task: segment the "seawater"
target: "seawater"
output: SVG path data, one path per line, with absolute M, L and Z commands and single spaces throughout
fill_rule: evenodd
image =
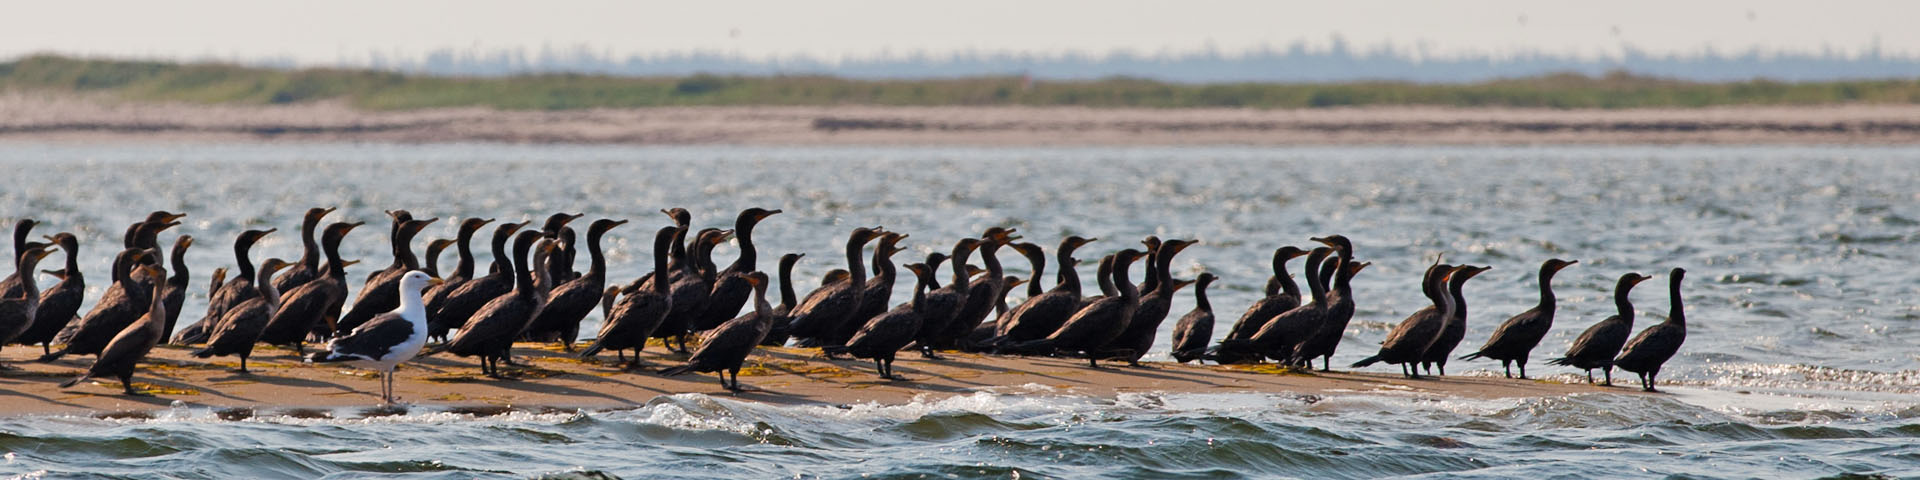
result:
M 179 232 L 201 239 L 188 258 L 200 286 L 215 266 L 231 266 L 230 241 L 242 229 L 280 227 L 256 249 L 255 259 L 298 256 L 297 217 L 310 206 L 340 206 L 332 220 L 369 221 L 342 248 L 348 257 L 386 264 L 384 208 L 443 218 L 421 238 L 451 237 L 455 217 L 538 219 L 559 210 L 635 220 L 608 236 L 610 277 L 629 280 L 651 268 L 647 240 L 669 206 L 689 207 L 698 226 L 725 226 L 745 206 L 783 208 L 755 232 L 765 270 L 781 252 L 808 252 L 795 277 L 803 292 L 839 262 L 839 245 L 854 226 L 881 225 L 910 235 L 902 264 L 991 226 L 1010 226 L 1049 248 L 1066 234 L 1101 237 L 1080 256 L 1091 260 L 1150 234 L 1202 240 L 1174 263 L 1179 277 L 1210 271 L 1222 277 L 1210 293 L 1223 330 L 1258 293 L 1272 248 L 1332 232 L 1354 238 L 1358 256 L 1375 264 L 1354 281 L 1359 310 L 1334 363 L 1365 357 L 1394 323 L 1422 305 L 1417 274 L 1440 252 L 1451 262 L 1495 266 L 1466 287 L 1472 315 L 1462 353 L 1484 341 L 1494 324 L 1536 302 L 1535 271 L 1546 258 L 1579 259 L 1556 279 L 1561 313 L 1528 372 L 1555 381 L 1576 381 L 1575 372 L 1541 365 L 1593 322 L 1613 313 L 1613 280 L 1630 270 L 1656 276 L 1632 293 L 1643 327 L 1666 317 L 1666 269 L 1687 267 L 1688 343 L 1666 372 L 1672 396 L 1592 394 L 1540 399 L 1460 400 L 1373 394 L 1130 394 L 1111 399 L 1022 387 L 901 405 L 767 406 L 691 394 L 667 396 L 639 409 L 477 416 L 427 408 L 396 416 L 314 420 L 272 415 L 229 422 L 204 409 L 179 407 L 145 420 L 39 416 L 0 419 L 0 474 L 42 478 L 410 477 L 701 478 L 1153 478 L 1584 477 L 1779 478 L 1920 475 L 1916 333 L 1920 216 L 1920 148 L 1817 147 L 844 148 L 413 145 L 0 144 L 0 216 L 47 221 L 36 233 L 75 232 L 83 241 L 83 269 L 101 279 L 122 228 L 154 208 L 190 212 Z M 1450 374 L 1497 375 L 1497 363 L 1455 361 Z M 206 293 L 195 290 L 182 321 L 197 319 Z M 1015 276 L 1027 272 L 1026 262 L 1009 252 L 1002 259 Z M 1175 318 L 1194 305 L 1189 290 L 1173 303 Z M 1164 331 L 1149 359 L 1166 359 Z M 715 255 L 724 265 L 736 251 L 725 245 Z

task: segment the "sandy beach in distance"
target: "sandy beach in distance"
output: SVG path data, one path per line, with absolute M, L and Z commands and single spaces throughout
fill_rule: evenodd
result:
M 647 372 L 621 372 L 612 355 L 580 361 L 550 345 L 520 344 L 515 354 L 529 366 L 505 380 L 483 378 L 472 360 L 443 355 L 404 364 L 397 375 L 396 394 L 407 404 L 450 407 L 613 408 L 644 405 L 658 395 L 693 393 L 775 404 L 901 404 L 918 398 L 931 400 L 976 392 L 1035 393 L 1108 397 L 1125 392 L 1222 393 L 1255 392 L 1315 395 L 1371 393 L 1477 399 L 1556 396 L 1577 393 L 1639 393 L 1635 388 L 1609 387 L 1480 376 L 1408 380 L 1386 368 L 1363 372 L 1295 373 L 1270 365 L 1241 366 L 1187 365 L 1150 362 L 1147 369 L 1116 366 L 1093 370 L 1077 359 L 1000 357 L 952 353 L 944 361 L 926 361 L 911 353 L 902 355 L 895 368 L 911 381 L 891 382 L 878 379 L 867 360 L 824 360 L 814 349 L 762 348 L 751 357 L 740 379 L 751 391 L 735 394 L 723 390 L 712 374 L 661 377 L 651 370 L 679 364 L 685 355 L 671 355 L 656 346 L 641 357 L 652 366 Z M 0 360 L 20 369 L 0 371 L 0 416 L 31 414 L 76 414 L 150 411 L 168 408 L 177 401 L 192 407 L 278 409 L 371 406 L 379 404 L 377 372 L 338 365 L 300 364 L 290 350 L 259 346 L 246 374 L 231 372 L 238 364 L 235 358 L 193 359 L 189 347 L 161 346 L 142 365 L 134 381 L 157 395 L 153 397 L 124 396 L 116 379 L 96 379 L 62 390 L 57 384 L 80 374 L 94 359 L 89 356 L 70 357 L 50 364 L 34 363 L 38 348 L 8 348 Z
M 1891 106 L 1727 107 L 1688 109 L 1573 110 L 1423 107 L 1383 107 L 1283 110 L 1223 109 L 1100 109 L 1073 107 L 917 107 L 835 106 L 679 107 L 553 111 L 500 111 L 475 107 L 402 111 L 363 111 L 337 101 L 268 106 L 117 102 L 96 98 L 0 92 L 0 140 L 43 141 L 141 141 L 476 142 L 692 145 L 697 144 L 784 145 L 1160 145 L 1493 144 L 1920 144 L 1920 105 Z

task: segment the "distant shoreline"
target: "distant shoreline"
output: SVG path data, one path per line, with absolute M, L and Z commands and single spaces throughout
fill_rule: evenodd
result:
M 1920 144 L 1920 105 L 1854 105 L 1799 107 L 1721 107 L 1686 109 L 1573 110 L 1439 107 L 1377 107 L 1269 110 L 1241 109 L 1165 109 L 1058 107 L 959 107 L 803 106 L 667 107 L 549 111 L 507 111 L 474 107 L 389 111 L 362 111 L 337 100 L 281 105 L 138 103 L 87 97 L 10 92 L 0 95 L 0 141 L 169 142 L 315 142 L 690 145 L 995 145 L 1018 146 L 1089 145 L 1383 145 L 1406 144 L 1463 145 L 1622 144 Z

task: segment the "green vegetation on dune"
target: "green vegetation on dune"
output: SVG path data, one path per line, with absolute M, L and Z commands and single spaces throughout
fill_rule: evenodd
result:
M 1920 104 L 1920 80 L 1896 80 L 1788 83 L 1761 80 L 1727 83 L 1697 83 L 1619 74 L 1598 77 L 1564 74 L 1466 84 L 1422 84 L 1399 82 L 1320 84 L 1180 84 L 1128 78 L 1083 81 L 1041 81 L 1027 87 L 1019 76 L 913 80 L 857 80 L 820 76 L 742 76 L 632 77 L 568 74 L 545 74 L 504 77 L 444 77 L 342 69 L 283 70 L 210 63 L 88 60 L 54 56 L 33 56 L 0 65 L 0 90 L 101 93 L 135 101 L 178 101 L 204 103 L 270 104 L 342 99 L 362 108 L 387 110 L 471 106 L 516 110 L 546 110 L 675 106 L 792 105 L 995 106 L 1002 105 L 1169 108 L 1206 107 L 1295 108 L 1395 105 L 1478 107 L 1581 108 L 1698 107 L 1736 105 Z

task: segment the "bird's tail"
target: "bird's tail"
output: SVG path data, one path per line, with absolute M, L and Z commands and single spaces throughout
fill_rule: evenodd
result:
M 1259 356 L 1252 341 L 1245 339 L 1224 340 L 1205 351 L 1202 358 L 1209 359 L 1221 364 L 1230 364 L 1247 363 L 1251 360 L 1257 360 Z
M 355 358 L 347 355 L 338 355 L 330 351 L 319 351 L 309 354 L 305 359 L 307 363 L 326 363 L 346 361 Z
M 1181 363 L 1185 363 L 1204 358 L 1207 349 L 1201 348 L 1194 349 L 1178 350 L 1172 352 L 1171 356 Z
M 425 349 L 419 354 L 418 353 L 417 358 L 423 358 L 447 351 L 451 345 L 451 339 L 450 341 L 431 346 Z
M 212 347 L 209 346 L 192 352 L 188 354 L 196 358 L 209 358 L 213 356 Z
M 1459 360 L 1471 360 L 1484 357 L 1484 351 L 1477 351 L 1472 353 L 1458 357 L 1456 358 Z
M 49 363 L 58 360 L 67 354 L 67 350 L 63 348 L 63 349 L 52 352 L 37 358 L 36 361 L 40 363 Z
M 581 351 L 577 356 L 577 358 L 584 359 L 592 357 L 604 349 L 601 340 L 596 339 L 594 343 L 587 348 Z
M 1571 357 L 1562 357 L 1549 360 L 1546 363 L 1550 365 L 1572 366 L 1573 361 Z
M 850 347 L 843 345 L 835 345 L 831 346 L 827 346 L 821 347 L 822 353 L 828 356 L 843 355 L 849 354 L 850 350 Z
M 88 379 L 91 377 L 91 373 L 87 373 L 58 385 L 61 388 L 68 388 Z
M 683 365 L 659 370 L 659 374 L 663 376 L 676 376 L 691 372 L 694 367 L 691 363 Z
M 1054 340 L 1047 338 L 1033 340 L 1007 343 L 999 346 L 997 349 L 998 353 L 1004 354 L 1025 355 L 1040 355 L 1054 352 Z
M 1380 355 L 1374 355 L 1361 360 L 1350 365 L 1350 368 L 1361 368 L 1366 367 L 1381 361 Z

